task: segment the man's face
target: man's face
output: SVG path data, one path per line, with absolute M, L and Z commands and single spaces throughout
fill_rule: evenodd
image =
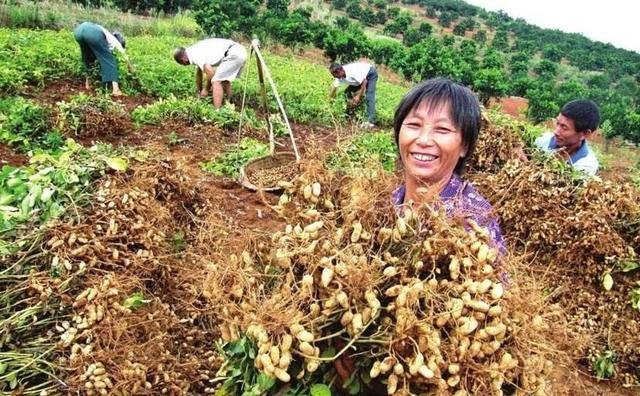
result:
M 341 79 L 345 78 L 346 74 L 343 68 L 340 68 L 332 72 L 332 74 L 335 78 L 339 78 Z
M 178 62 L 179 64 L 184 65 L 189 65 L 190 63 L 188 57 L 186 53 L 183 54 L 183 55 L 179 57 Z
M 554 133 L 558 147 L 575 147 L 581 145 L 583 141 L 586 137 L 588 133 L 576 131 L 574 120 L 563 115 L 559 114 L 556 120 L 556 125 Z

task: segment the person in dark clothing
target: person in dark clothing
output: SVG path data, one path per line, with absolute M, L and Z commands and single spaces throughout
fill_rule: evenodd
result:
M 88 74 L 88 69 L 98 60 L 101 72 L 102 83 L 106 85 L 111 83 L 112 87 L 112 95 L 117 96 L 123 95 L 119 86 L 118 71 L 118 60 L 112 51 L 117 50 L 123 54 L 128 66 L 129 72 L 134 72 L 134 67 L 126 55 L 125 50 L 126 42 L 124 36 L 119 32 L 110 32 L 100 25 L 90 22 L 84 22 L 74 29 L 74 36 L 80 47 L 84 72 Z M 86 75 L 85 82 L 85 89 L 91 89 L 88 75 Z

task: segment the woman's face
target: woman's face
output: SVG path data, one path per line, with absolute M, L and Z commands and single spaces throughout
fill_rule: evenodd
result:
M 401 126 L 398 139 L 400 156 L 404 167 L 405 180 L 408 186 L 433 185 L 444 184 L 449 180 L 459 159 L 466 154 L 466 149 L 462 143 L 462 135 L 460 129 L 456 127 L 451 117 L 449 104 L 444 104 L 430 109 L 424 101 L 408 113 Z

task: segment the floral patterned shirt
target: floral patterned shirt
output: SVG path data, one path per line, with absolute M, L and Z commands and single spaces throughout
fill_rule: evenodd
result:
M 463 181 L 458 175 L 454 174 L 451 178 L 449 182 L 440 194 L 441 205 L 444 205 L 447 215 L 452 216 L 460 216 L 474 219 L 478 225 L 487 229 L 494 243 L 494 247 L 498 248 L 500 256 L 504 256 L 506 252 L 503 236 L 497 219 L 493 213 L 492 207 L 475 189 L 471 184 Z M 396 207 L 400 207 L 404 204 L 404 200 L 406 192 L 406 187 L 403 183 L 392 194 L 392 200 Z M 509 283 L 507 274 L 502 272 L 501 277 L 505 285 Z M 467 230 L 471 228 L 465 221 L 465 227 Z

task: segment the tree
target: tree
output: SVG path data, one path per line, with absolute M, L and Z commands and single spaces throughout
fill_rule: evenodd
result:
M 406 78 L 411 79 L 421 80 L 439 76 L 446 77 L 459 81 L 462 75 L 462 71 L 459 64 L 456 52 L 452 46 L 446 45 L 441 41 L 433 37 L 429 37 L 410 48 L 404 60 L 405 67 L 402 71 Z
M 369 41 L 358 25 L 352 24 L 345 30 L 335 29 L 329 29 L 325 34 L 322 41 L 321 46 L 324 50 L 326 56 L 332 61 L 338 61 L 345 63 L 368 55 Z
M 432 35 L 433 28 L 434 27 L 430 24 L 426 22 L 421 22 L 418 28 L 418 29 L 425 37 L 430 35 L 431 33 Z
M 497 51 L 491 48 L 489 48 L 486 52 L 483 58 L 482 63 L 482 67 L 488 69 L 503 69 L 505 64 L 504 55 Z
M 442 36 L 442 44 L 448 46 L 453 46 L 455 43 L 455 39 L 453 35 L 445 34 L 446 35 Z
M 267 10 L 271 12 L 273 14 L 280 16 L 286 16 L 288 13 L 288 8 L 290 1 L 288 0 L 267 0 Z
M 456 35 L 460 36 L 464 36 L 466 32 L 466 29 L 464 24 L 460 23 L 454 27 L 453 32 Z
M 537 123 L 544 121 L 557 115 L 560 109 L 560 107 L 555 100 L 556 96 L 555 96 L 553 83 L 547 82 L 536 82 L 532 88 L 528 90 L 526 96 L 529 102 L 527 112 L 528 118 Z
M 392 21 L 387 22 L 383 30 L 385 34 L 393 35 L 400 34 L 404 33 L 412 23 L 412 18 L 410 14 L 404 12 L 399 15 Z
M 347 5 L 347 0 L 332 0 L 331 2 L 334 8 L 339 9 L 344 9 Z
M 515 78 L 510 78 L 511 86 L 508 91 L 513 95 L 522 97 L 526 97 L 529 90 L 533 88 L 535 84 L 534 80 L 526 75 L 520 75 Z
M 640 112 L 630 110 L 625 115 L 624 121 L 626 125 L 626 128 L 623 137 L 636 144 L 640 144 Z
M 512 54 L 511 59 L 509 63 L 510 72 L 513 77 L 518 77 L 527 75 L 529 69 L 529 65 L 530 57 L 525 53 L 521 52 L 517 52 Z
M 549 81 L 553 81 L 558 71 L 559 65 L 546 59 L 543 59 L 534 67 L 534 71 L 538 74 L 539 78 Z
M 548 61 L 559 62 L 562 58 L 562 52 L 558 46 L 553 44 L 545 44 L 543 47 L 543 52 L 542 50 L 543 56 L 544 58 L 550 60 Z
M 458 16 L 450 12 L 441 12 L 438 19 L 441 26 L 444 27 L 450 27 L 452 21 L 453 22 L 457 17 Z
M 531 56 L 532 55 L 537 51 L 537 43 L 531 40 L 526 40 L 518 37 L 515 42 L 514 49 L 516 51 L 525 53 Z
M 194 16 L 196 21 L 209 36 L 228 37 L 234 33 L 239 32 L 249 35 L 258 24 L 258 18 L 256 11 L 263 1 L 259 0 L 248 0 L 244 1 L 226 0 L 208 1 L 210 0 L 198 0 L 194 5 Z
M 498 68 L 482 68 L 476 75 L 473 84 L 473 88 L 478 92 L 479 97 L 483 104 L 487 105 L 490 98 L 493 97 L 500 97 L 505 95 L 508 89 L 508 86 L 505 74 L 503 70 Z
M 473 38 L 474 38 L 475 41 L 482 45 L 486 43 L 487 38 L 486 31 L 482 29 L 479 29 L 475 34 Z
M 561 105 L 575 99 L 588 97 L 588 91 L 586 86 L 581 82 L 575 79 L 571 79 L 566 81 L 561 82 L 556 88 L 556 102 Z
M 389 7 L 387 11 L 387 14 L 389 18 L 396 18 L 400 13 L 400 9 L 401 8 L 393 6 L 395 7 Z
M 496 33 L 491 44 L 492 48 L 503 51 L 507 52 L 510 51 L 510 47 L 508 41 L 508 35 L 506 30 L 505 29 L 501 29 L 496 32 Z
M 466 39 L 461 42 L 459 49 L 459 65 L 461 72 L 461 82 L 466 85 L 472 86 L 479 68 L 479 63 L 477 57 L 478 47 L 475 41 Z
M 391 65 L 392 60 L 403 57 L 406 50 L 404 46 L 395 40 L 384 38 L 375 38 L 370 40 L 370 44 L 369 46 L 371 58 L 378 64 L 387 64 Z
M 363 10 L 358 1 L 356 0 L 352 0 L 347 6 L 346 11 L 348 16 L 355 19 L 360 19 L 362 14 Z
M 378 23 L 378 19 L 375 12 L 370 8 L 369 7 L 365 7 L 362 11 L 360 17 L 360 19 L 365 25 L 372 26 Z
M 590 88 L 594 89 L 605 90 L 609 89 L 612 82 L 610 75 L 605 72 L 603 73 L 598 73 L 591 76 L 587 79 L 587 84 Z
M 348 28 L 352 23 L 350 19 L 348 17 L 342 16 L 340 16 L 336 18 L 335 23 L 336 27 L 337 27 L 344 30 Z
M 423 35 L 418 29 L 412 27 L 408 29 L 407 29 L 403 35 L 403 43 L 407 46 L 412 46 L 416 44 L 422 40 L 424 38 Z
M 270 18 L 265 18 L 263 23 L 266 27 L 266 31 L 274 38 L 278 41 L 288 46 L 307 45 L 313 43 L 318 31 L 320 28 L 319 24 L 311 22 L 311 12 L 303 8 L 299 8 L 294 10 L 291 14 L 285 17 L 274 16 Z

